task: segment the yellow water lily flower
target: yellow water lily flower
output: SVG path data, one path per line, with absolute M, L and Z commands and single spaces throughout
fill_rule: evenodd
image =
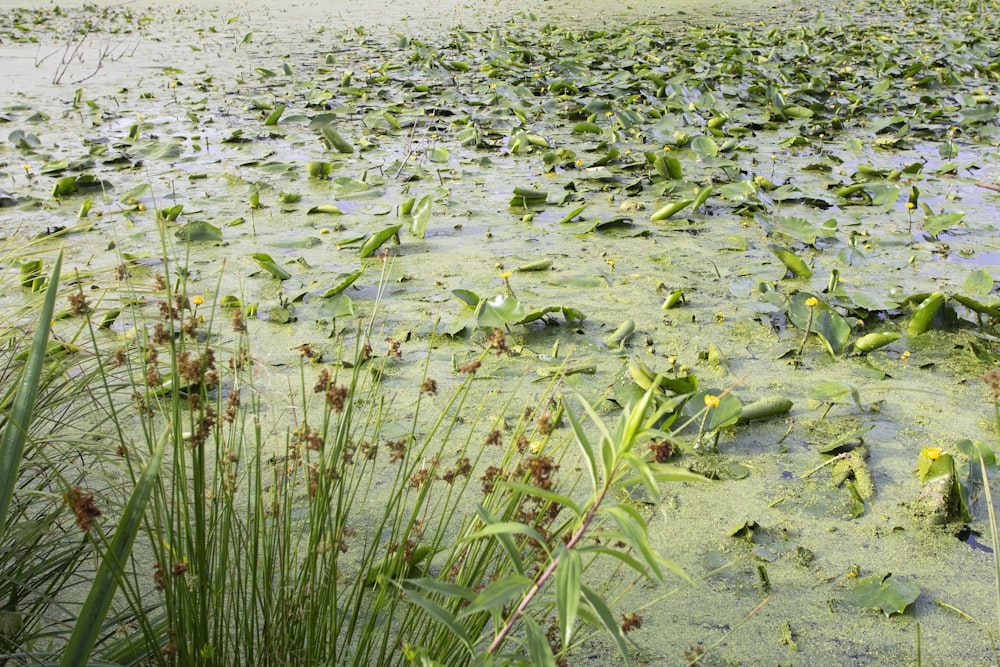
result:
M 933 460 L 937 460 L 942 456 L 943 452 L 942 448 L 934 447 L 929 447 L 924 449 L 924 454 L 928 459 Z
M 709 394 L 704 395 L 704 402 L 707 408 L 717 408 L 720 403 L 720 398 L 717 396 Z

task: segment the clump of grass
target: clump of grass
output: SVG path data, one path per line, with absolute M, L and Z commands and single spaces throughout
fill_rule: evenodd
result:
M 598 636 L 610 636 L 628 661 L 627 633 L 642 625 L 638 613 L 615 614 L 611 608 L 640 577 L 664 582 L 668 572 L 684 573 L 651 549 L 640 512 L 617 498 L 640 484 L 655 498 L 661 481 L 699 477 L 668 466 L 671 414 L 652 408 L 652 389 L 610 427 L 586 400 L 580 417 L 558 394 L 558 375 L 532 405 L 515 405 L 519 391 L 474 397 L 475 377 L 496 356 L 510 353 L 503 332 L 494 331 L 481 354 L 450 378 L 430 378 L 428 354 L 403 427 L 395 400 L 400 388 L 385 386 L 395 366 L 408 362 L 401 342 L 374 333 L 373 322 L 335 341 L 333 354 L 302 345 L 293 407 L 277 413 L 255 384 L 252 331 L 242 307 L 225 310 L 187 294 L 183 278 L 155 276 L 149 285 L 127 285 L 147 298 L 123 300 L 124 317 L 138 332 L 124 348 L 110 347 L 82 290 L 72 298 L 96 372 L 87 378 L 87 390 L 99 397 L 103 434 L 111 444 L 101 464 L 116 462 L 126 487 L 119 495 L 62 482 L 71 516 L 87 526 L 85 544 L 100 554 L 78 622 L 64 645 L 54 641 L 66 666 L 94 659 L 122 664 L 404 664 L 425 659 L 448 665 L 466 664 L 478 657 L 564 663 L 573 650 Z M 51 597 L 60 598 L 58 580 Z
M 22 305 L 5 308 L 0 362 L 0 526 L 0 663 L 30 655 L 43 656 L 55 653 L 60 643 L 53 638 L 69 616 L 75 615 L 72 602 L 60 593 L 82 583 L 81 569 L 93 551 L 87 537 L 101 511 L 88 487 L 94 444 L 82 437 L 76 422 L 94 408 L 86 391 L 95 376 L 91 361 L 78 351 L 71 338 L 79 331 L 73 323 L 60 327 L 62 335 L 54 336 L 52 330 L 60 295 L 61 251 L 46 277 L 41 259 L 22 260 L 22 266 L 32 266 L 31 274 L 11 279 L 8 271 L 0 279 L 0 292 L 17 297 Z M 17 261 L 16 251 L 4 254 L 5 263 Z M 32 336 L 25 323 L 36 322 Z

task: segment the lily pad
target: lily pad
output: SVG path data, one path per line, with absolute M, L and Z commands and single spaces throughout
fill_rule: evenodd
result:
M 175 232 L 175 236 L 183 241 L 192 242 L 219 242 L 223 241 L 223 236 L 221 229 L 205 221 L 191 221 Z
M 857 581 L 853 589 L 849 592 L 845 601 L 851 605 L 871 609 L 877 609 L 883 612 L 887 617 L 895 613 L 903 613 L 908 606 L 917 600 L 920 594 L 920 589 L 915 585 L 909 584 L 889 573 L 882 575 L 874 575 Z

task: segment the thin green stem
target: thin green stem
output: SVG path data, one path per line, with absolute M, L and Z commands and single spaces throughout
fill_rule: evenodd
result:
M 801 357 L 805 346 L 811 331 L 811 327 L 813 322 L 815 307 L 811 305 L 809 307 L 809 313 L 806 327 L 798 349 L 796 353 L 796 357 Z

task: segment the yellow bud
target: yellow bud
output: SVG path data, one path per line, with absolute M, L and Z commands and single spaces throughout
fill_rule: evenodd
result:
M 815 297 L 808 297 L 805 303 L 808 307 L 812 308 L 816 307 L 819 303 L 819 300 Z
M 719 397 L 711 394 L 706 394 L 704 397 L 704 402 L 706 406 L 711 409 L 719 407 L 720 401 Z
M 943 452 L 941 448 L 935 447 L 929 447 L 924 449 L 924 454 L 928 459 L 933 460 L 937 460 L 942 456 Z
M 199 295 L 194 295 L 191 300 L 194 305 L 197 306 L 204 304 L 204 299 L 203 297 Z

